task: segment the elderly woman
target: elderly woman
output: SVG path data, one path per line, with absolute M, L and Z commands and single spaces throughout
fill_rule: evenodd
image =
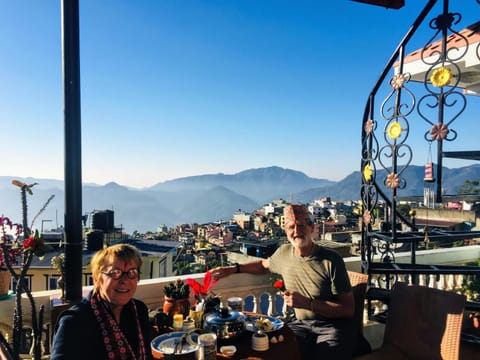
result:
M 142 259 L 137 249 L 131 245 L 119 244 L 98 251 L 91 260 L 91 266 L 94 283 L 93 291 L 78 304 L 73 306 L 61 314 L 57 322 L 54 335 L 51 356 L 52 360 L 64 359 L 68 360 L 83 359 L 130 359 L 139 360 L 152 359 L 150 348 L 150 330 L 147 307 L 144 303 L 133 298 L 138 284 Z

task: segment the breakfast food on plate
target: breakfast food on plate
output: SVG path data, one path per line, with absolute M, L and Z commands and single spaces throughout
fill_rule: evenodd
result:
M 272 323 L 269 319 L 262 316 L 255 320 L 255 324 L 257 328 L 258 329 L 264 331 L 270 331 L 274 329 L 274 327 Z

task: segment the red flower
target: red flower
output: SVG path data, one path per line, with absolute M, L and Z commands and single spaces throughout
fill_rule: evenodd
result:
M 282 280 L 281 279 L 274 281 L 273 287 L 279 290 L 283 290 L 284 289 L 284 285 Z
M 275 276 L 271 278 L 272 284 L 273 287 L 278 290 L 282 292 L 286 290 L 283 280 L 280 276 Z
M 31 236 L 23 241 L 22 246 L 23 250 L 26 251 L 32 251 L 36 256 L 40 257 L 40 258 L 44 256 L 45 252 L 45 246 L 43 238 L 38 232 L 37 230 L 36 230 L 33 236 Z
M 36 239 L 34 237 L 30 237 L 26 239 L 25 240 L 22 245 L 24 249 L 29 250 L 34 250 L 36 246 Z
M 193 293 L 197 299 L 197 300 L 201 298 L 202 297 L 206 297 L 211 288 L 218 282 L 218 279 L 213 281 L 212 283 L 211 279 L 211 275 L 212 275 L 210 271 L 207 271 L 204 276 L 203 283 L 203 285 L 198 282 L 194 279 L 188 278 L 185 280 L 187 283 L 191 288 Z

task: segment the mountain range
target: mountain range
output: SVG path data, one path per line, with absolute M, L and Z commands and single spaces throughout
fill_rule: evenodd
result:
M 138 189 L 126 187 L 113 182 L 104 185 L 90 184 L 83 184 L 82 203 L 83 213 L 88 214 L 95 210 L 113 210 L 115 226 L 124 228 L 129 234 L 135 230 L 140 232 L 155 231 L 157 227 L 164 224 L 170 227 L 184 223 L 202 223 L 232 219 L 233 213 L 239 210 L 249 212 L 259 208 L 273 200 L 281 198 L 294 203 L 307 203 L 325 196 L 337 201 L 358 200 L 360 196 L 361 173 L 356 171 L 339 181 L 312 178 L 299 171 L 274 166 L 265 168 L 249 169 L 232 175 L 214 174 L 185 177 L 162 182 L 148 188 Z M 63 180 L 24 178 L 10 176 L 0 176 L 0 213 L 11 218 L 15 222 L 21 222 L 20 189 L 10 183 L 14 178 L 29 184 L 38 183 L 32 190 L 34 195 L 28 195 L 28 208 L 29 223 L 51 195 L 55 197 L 36 220 L 35 227 L 49 229 L 63 225 L 64 203 Z M 455 194 L 466 180 L 480 180 L 480 165 L 474 165 L 455 169 L 443 168 L 443 185 L 447 194 Z M 424 182 L 424 167 L 411 165 L 402 174 L 407 183 L 406 188 L 398 191 L 398 196 L 423 196 Z M 381 169 L 377 174 L 377 179 L 384 179 L 386 171 Z

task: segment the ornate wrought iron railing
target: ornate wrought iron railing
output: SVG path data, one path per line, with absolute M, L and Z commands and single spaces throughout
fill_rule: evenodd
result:
M 444 268 L 440 266 L 423 266 L 416 263 L 416 250 L 419 243 L 426 240 L 426 236 L 431 240 L 462 240 L 480 236 L 480 232 L 438 231 L 418 231 L 414 221 L 398 212 L 399 192 L 408 187 L 405 174 L 412 161 L 414 148 L 409 141 L 411 126 L 425 125 L 424 139 L 428 147 L 436 143 L 436 178 L 427 174 L 424 180 L 435 194 L 435 202 L 442 203 L 442 170 L 444 157 L 467 158 L 465 153 L 443 152 L 443 143 L 457 141 L 458 134 L 454 126 L 468 106 L 466 85 L 469 75 L 465 69 L 465 58 L 474 56 L 480 61 L 480 42 L 472 42 L 470 34 L 480 34 L 480 22 L 460 31 L 462 16 L 460 12 L 452 11 L 448 0 L 428 0 L 426 4 L 391 56 L 368 97 L 362 121 L 361 186 L 360 194 L 363 208 L 361 253 L 363 270 L 371 274 L 383 274 L 382 286 L 389 288 L 399 275 L 407 275 L 412 283 L 418 283 L 421 274 L 453 274 L 480 275 L 479 267 L 464 267 Z M 427 24 L 431 34 L 423 48 L 407 54 L 406 50 L 412 38 L 423 24 Z M 411 257 L 410 264 L 399 266 L 395 264 L 395 247 L 400 243 L 410 245 Z M 381 228 L 374 229 L 381 211 L 385 211 Z M 468 152 L 468 158 L 480 159 L 480 152 Z M 433 170 L 433 162 L 430 162 L 428 171 Z M 413 118 L 422 120 L 414 123 Z M 464 2 L 456 2 L 459 7 Z

